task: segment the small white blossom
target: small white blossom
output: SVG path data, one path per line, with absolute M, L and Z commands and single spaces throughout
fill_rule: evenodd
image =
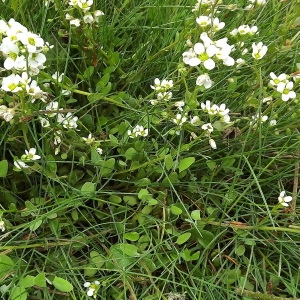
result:
M 64 128 L 69 129 L 76 129 L 78 125 L 77 124 L 78 117 L 77 116 L 73 116 L 71 112 L 68 112 L 67 115 L 59 114 L 57 116 L 57 122 L 63 125 Z
M 185 102 L 183 101 L 177 101 L 176 103 L 175 101 L 175 105 L 174 103 L 175 107 L 176 107 L 181 111 L 183 111 L 183 107 L 185 106 Z
M 293 91 L 292 90 L 294 85 L 293 82 L 289 81 L 288 83 L 280 82 L 277 87 L 277 91 L 281 93 L 282 95 L 282 100 L 286 102 L 287 101 L 290 99 L 294 99 L 296 97 L 296 93 Z
M 1 220 L 0 223 L 0 229 L 3 233 L 4 232 L 6 228 L 5 229 L 5 225 L 4 221 Z
M 262 59 L 265 55 L 267 53 L 268 47 L 266 46 L 261 42 L 260 42 L 257 44 L 253 43 L 252 46 L 253 51 L 252 53 L 252 57 L 257 60 Z
M 187 121 L 187 117 L 181 114 L 177 114 L 176 117 L 177 118 L 172 119 L 172 122 L 176 124 L 177 125 L 182 126 L 184 122 L 185 123 Z
M 274 119 L 272 120 L 270 120 L 270 126 L 275 126 L 277 123 L 278 122 Z
M 70 21 L 70 25 L 74 25 L 75 27 L 79 27 L 80 25 L 80 20 L 78 19 L 74 19 Z
M 15 114 L 15 109 L 13 108 L 9 108 L 4 105 L 1 105 L 0 108 L 0 118 L 3 118 L 6 122 L 10 122 L 13 118 Z
M 28 150 L 25 150 L 25 154 L 23 156 L 22 154 L 22 158 L 21 156 L 22 160 L 28 160 L 32 161 L 35 160 L 39 160 L 41 157 L 38 155 L 36 155 L 36 149 L 34 148 L 30 148 L 28 152 Z
M 288 78 L 287 74 L 283 73 L 278 76 L 276 76 L 272 71 L 270 74 L 271 79 L 270 82 L 271 85 L 277 87 L 279 83 L 284 82 L 282 83 L 286 83 L 288 82 Z
M 30 167 L 21 160 L 17 160 L 13 162 L 15 163 L 14 164 L 17 169 L 20 170 L 25 169 Z
M 41 126 L 44 128 L 50 127 L 50 123 L 48 119 L 42 117 L 38 118 L 40 119 Z
M 96 148 L 97 153 L 100 155 L 104 154 L 103 153 L 103 149 L 101 148 Z
M 209 143 L 212 149 L 217 149 L 217 147 L 216 142 L 212 139 L 210 137 L 209 142 Z
M 191 122 L 190 120 L 191 125 L 196 126 L 200 125 L 201 123 L 199 116 L 194 116 L 193 118 L 192 116 Z
M 148 136 L 149 130 L 140 125 L 136 125 L 131 132 L 131 130 L 128 130 L 127 132 L 130 138 L 135 138 L 139 136 L 145 137 Z
M 93 23 L 94 19 L 92 15 L 90 14 L 88 14 L 84 16 L 83 19 L 84 23 L 89 24 Z
M 105 14 L 101 11 L 99 10 L 95 10 L 97 11 L 94 11 L 94 18 L 97 23 L 99 21 L 99 17 L 104 15 Z
M 292 201 L 292 197 L 290 196 L 286 196 L 286 192 L 284 191 L 282 191 L 279 196 L 278 199 L 279 203 L 284 206 L 287 207 L 290 205 L 287 203 Z
M 208 132 L 208 134 L 212 133 L 213 131 L 213 127 L 211 123 L 209 123 L 202 125 L 201 128 L 206 131 Z
M 88 288 L 87 292 L 87 296 L 92 297 L 94 297 L 96 300 L 98 289 L 99 291 L 100 286 L 100 282 L 96 280 L 96 281 L 92 282 L 94 283 L 86 282 L 84 283 L 84 287 Z
M 64 73 L 62 73 L 60 74 L 57 70 L 51 77 L 56 81 L 60 83 L 61 83 L 64 75 Z
M 87 138 L 83 137 L 82 138 L 88 146 L 89 145 L 90 145 L 94 143 L 95 139 L 96 138 L 93 138 L 91 133 L 90 133 Z
M 207 73 L 206 73 L 204 74 L 203 74 L 197 77 L 196 81 L 196 85 L 200 86 L 204 86 L 207 90 L 209 88 L 213 85 L 213 81 L 212 81 Z

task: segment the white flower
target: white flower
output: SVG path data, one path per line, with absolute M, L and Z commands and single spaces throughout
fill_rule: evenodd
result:
M 29 168 L 29 166 L 25 164 L 22 160 L 18 160 L 14 161 L 14 163 L 15 167 L 19 170 L 27 168 Z
M 155 78 L 154 82 L 154 86 L 149 86 L 157 92 L 164 92 L 172 88 L 173 86 L 173 80 L 169 80 L 163 79 L 161 82 L 159 78 Z
M 292 90 L 294 85 L 293 82 L 289 81 L 288 83 L 280 82 L 277 87 L 277 91 L 281 93 L 282 95 L 282 100 L 284 101 L 288 101 L 290 99 L 294 99 L 296 97 L 296 93 L 293 91 Z
M 36 155 L 36 149 L 34 148 L 30 148 L 29 151 L 25 150 L 25 154 L 23 156 L 22 154 L 22 158 L 21 156 L 22 160 L 31 160 L 31 161 L 35 160 L 39 160 L 41 157 L 38 155 Z
M 211 123 L 209 123 L 202 125 L 201 128 L 206 131 L 208 132 L 208 134 L 212 133 L 213 131 L 213 127 Z
M 41 97 L 45 94 L 44 93 L 37 84 L 38 83 L 34 80 L 30 83 L 31 84 L 26 86 L 26 92 L 33 97 L 32 98 L 31 102 L 32 101 L 33 103 L 36 99 L 43 98 Z
M 43 68 L 43 65 L 46 61 L 46 56 L 42 53 L 29 53 L 28 59 L 28 63 L 29 67 L 34 69 L 39 68 L 37 69 Z
M 219 109 L 219 107 L 218 106 L 214 104 L 211 107 L 211 103 L 208 99 L 205 104 L 203 103 L 201 103 L 201 107 L 203 111 L 208 113 L 210 115 L 216 115 L 218 113 Z
M 200 125 L 201 121 L 200 123 L 200 119 L 199 116 L 194 116 L 193 118 L 192 116 L 191 122 L 190 120 L 191 125 L 195 126 Z
M 184 122 L 185 123 L 187 121 L 187 117 L 183 115 L 179 114 L 178 115 L 177 113 L 176 118 L 172 119 L 172 122 L 176 124 L 177 125 L 182 126 Z
M 87 296 L 96 298 L 97 297 L 97 293 L 99 289 L 100 285 L 100 282 L 96 280 L 96 281 L 92 282 L 94 283 L 86 282 L 84 283 L 84 287 L 88 288 L 87 292 Z
M 41 126 L 44 128 L 50 127 L 50 123 L 48 119 L 42 117 L 38 118 L 40 119 Z
M 50 111 L 54 110 L 52 111 L 57 111 L 59 109 L 58 106 L 59 105 L 57 101 L 53 101 L 51 102 L 46 106 L 46 110 Z M 54 117 L 57 113 L 49 113 L 51 114 L 46 114 L 50 117 Z
M 93 0 L 78 0 L 77 4 L 79 8 L 80 8 L 84 11 L 88 11 L 89 10 L 91 5 L 93 4 Z
M 88 138 L 82 137 L 82 138 L 86 143 L 87 145 L 91 145 L 93 142 L 94 144 L 95 138 L 93 138 L 91 132 L 88 136 Z
M 60 74 L 57 70 L 51 77 L 56 81 L 60 83 L 61 83 L 64 75 L 64 73 L 62 73 Z
M 290 206 L 288 204 L 288 202 L 290 202 L 292 201 L 292 197 L 290 196 L 286 196 L 286 192 L 284 191 L 282 191 L 279 196 L 278 199 L 279 203 L 284 206 L 286 207 Z
M 250 121 L 250 124 L 254 124 L 254 126 L 252 127 L 256 128 L 257 126 L 257 124 L 258 122 L 263 123 L 267 121 L 268 120 L 268 116 L 265 116 L 257 114 L 254 116 L 252 116 L 252 119 L 254 120 Z
M 61 138 L 62 134 L 61 130 L 56 130 L 58 131 L 55 131 L 54 135 L 54 139 L 53 143 L 56 145 L 59 145 L 61 142 Z
M 244 59 L 240 58 L 239 57 L 236 61 L 237 65 L 235 66 L 238 68 L 246 64 L 246 61 Z
M 213 21 L 213 28 L 212 26 L 213 31 L 217 32 L 218 31 L 224 28 L 225 24 L 224 22 L 220 22 L 218 18 L 214 18 Z
M 270 120 L 270 126 L 275 126 L 277 123 L 278 122 L 274 119 L 272 120 Z
M 148 136 L 149 130 L 140 125 L 136 125 L 134 129 L 132 130 L 133 131 L 129 130 L 127 132 L 130 138 L 134 138 L 140 136 L 144 137 Z
M 76 129 L 78 125 L 77 124 L 78 117 L 77 116 L 73 116 L 71 112 L 68 112 L 67 115 L 59 114 L 57 116 L 57 122 L 63 125 L 64 128 L 69 129 Z
M 80 25 L 80 20 L 78 19 L 74 19 L 70 21 L 70 25 L 74 25 L 75 27 L 79 27 Z
M 201 86 L 203 85 L 206 89 L 210 88 L 213 84 L 213 81 L 212 81 L 207 73 L 200 75 L 196 80 L 196 85 Z
M 15 74 L 12 74 L 8 76 L 3 78 L 2 81 L 2 85 L 1 89 L 5 91 L 10 92 L 16 93 L 22 90 L 22 89 L 19 85 L 21 78 L 20 76 Z
M 0 229 L 3 233 L 4 232 L 6 228 L 5 229 L 5 225 L 4 221 L 1 220 L 0 223 Z
M 278 76 L 277 76 L 272 72 L 271 71 L 270 76 L 271 78 L 270 83 L 272 86 L 276 86 L 280 83 L 282 83 L 280 82 L 286 83 L 288 82 L 288 78 L 287 74 L 283 73 Z
M 179 107 L 177 108 L 181 111 L 183 111 L 183 106 L 184 108 L 185 102 L 183 101 L 177 101 L 176 103 L 175 101 L 175 105 L 174 103 L 175 107 Z
M 216 142 L 212 139 L 210 137 L 209 142 L 209 143 L 212 149 L 217 149 L 217 147 Z
M 23 32 L 17 34 L 18 39 L 25 45 L 28 52 L 31 53 L 35 53 L 41 51 L 44 46 L 44 41 L 41 37 L 34 33 L 30 32 Z
M 103 149 L 101 148 L 96 148 L 97 153 L 100 155 L 103 153 Z
M 172 92 L 159 92 L 157 95 L 158 100 L 160 100 L 169 101 L 172 97 Z
M 196 18 L 196 23 L 201 27 L 206 27 L 211 25 L 212 23 L 212 19 L 208 16 L 202 15 Z
M 249 33 L 250 33 L 251 29 L 250 29 L 249 25 L 243 25 L 239 26 L 237 30 L 240 35 L 245 35 Z
M 258 60 L 263 58 L 267 52 L 268 48 L 267 46 L 263 45 L 262 41 L 257 44 L 253 43 L 252 45 L 253 53 L 252 51 L 252 56 L 253 58 Z
M 4 105 L 1 105 L 0 108 L 0 117 L 4 119 L 6 122 L 10 122 L 13 118 L 15 114 L 15 109 L 13 108 L 9 108 Z
M 90 14 L 88 14 L 84 16 L 83 19 L 84 23 L 89 24 L 93 23 L 94 19 L 92 15 Z
M 98 10 L 94 11 L 94 18 L 97 23 L 99 21 L 99 17 L 104 15 L 104 14 L 101 10 Z

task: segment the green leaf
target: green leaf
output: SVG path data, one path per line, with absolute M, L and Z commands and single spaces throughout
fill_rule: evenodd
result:
M 7 160 L 4 160 L 0 161 L 0 178 L 2 178 L 6 177 L 8 170 L 8 162 Z
M 200 230 L 200 232 L 201 238 L 198 239 L 199 243 L 204 247 L 206 248 L 210 248 L 214 245 L 210 244 L 215 237 L 214 234 L 206 230 Z
M 228 158 L 223 158 L 221 166 L 224 168 L 229 168 L 234 164 L 235 160 L 234 158 L 226 157 Z
M 137 241 L 139 238 L 139 233 L 135 232 L 129 232 L 124 234 L 124 238 L 131 241 Z
M 106 176 L 110 174 L 115 170 L 114 165 L 115 167 L 115 159 L 113 158 L 109 159 L 108 160 L 99 162 L 98 165 L 102 166 L 101 167 L 101 174 L 102 176 Z
M 137 151 L 132 147 L 128 149 L 127 149 L 124 155 L 127 160 L 131 160 L 134 156 L 135 154 L 136 156 Z
M 52 283 L 56 289 L 57 289 L 62 292 L 69 292 L 73 290 L 73 287 L 71 283 L 70 283 L 66 280 L 62 278 L 56 276 L 53 281 Z
M 167 155 L 166 155 L 164 160 L 165 164 L 165 167 L 168 172 L 173 166 L 173 160 L 171 155 L 169 154 Z
M 179 246 L 180 245 L 186 242 L 191 237 L 191 233 L 189 232 L 185 232 L 187 233 L 184 233 L 178 236 L 176 242 Z
M 195 210 L 191 212 L 191 218 L 196 221 L 201 219 L 200 212 L 200 210 Z
M 45 273 L 41 273 L 36 276 L 34 281 L 35 285 L 36 285 L 43 288 L 44 287 L 46 287 L 46 280 Z
M 245 246 L 243 245 L 239 245 L 239 246 L 235 248 L 235 251 L 236 255 L 241 256 L 245 253 Z
M 135 197 L 129 196 L 124 196 L 123 199 L 124 202 L 130 206 L 136 205 L 137 203 L 137 199 Z
M 86 193 L 91 193 L 95 191 L 95 187 L 94 183 L 90 182 L 85 182 L 81 188 L 81 192 Z
M 198 260 L 200 255 L 200 251 L 198 251 L 193 254 L 191 254 L 191 250 L 187 249 L 184 250 L 184 251 L 180 253 L 180 255 L 185 261 L 189 261 Z
M 195 162 L 195 158 L 193 157 L 189 157 L 182 159 L 179 163 L 178 169 L 179 167 L 179 172 L 183 172 L 182 171 L 187 169 Z
M 35 277 L 30 275 L 28 275 L 24 278 L 23 278 L 19 281 L 19 285 L 25 288 L 34 286 L 35 284 Z
M 131 257 L 135 257 L 139 256 L 138 249 L 135 245 L 129 244 L 120 244 L 120 250 L 125 254 Z
M 102 93 L 94 93 L 87 96 L 87 97 L 90 103 L 92 103 L 97 102 L 97 101 L 102 99 L 104 96 Z
M 216 162 L 215 162 L 211 160 L 207 160 L 206 163 L 209 169 L 212 171 L 214 170 L 216 166 Z
M 27 298 L 27 294 L 26 289 L 22 286 L 14 286 L 11 290 L 10 294 L 10 298 L 8 299 L 13 300 L 26 300 Z
M 181 208 L 177 207 L 176 205 L 172 205 L 170 208 L 171 213 L 175 215 L 179 215 L 183 213 L 181 212 L 183 212 Z
M 31 227 L 29 227 L 31 231 L 34 231 L 38 229 L 41 225 L 43 221 L 44 220 L 36 220 L 29 226 Z
M 107 259 L 106 257 L 105 257 L 101 254 L 95 251 L 91 251 L 90 254 L 91 260 L 99 270 L 105 263 Z
M 92 66 L 88 67 L 84 72 L 83 77 L 86 79 L 88 79 L 93 75 L 94 71 L 94 67 Z

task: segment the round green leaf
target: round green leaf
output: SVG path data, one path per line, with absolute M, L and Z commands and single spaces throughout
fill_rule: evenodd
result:
M 13 300 L 26 300 L 27 298 L 27 294 L 26 289 L 22 286 L 14 286 L 11 291 L 10 294 L 10 298 L 8 299 Z
M 138 249 L 136 246 L 129 244 L 121 244 L 120 247 L 121 251 L 125 254 L 129 256 L 134 257 L 139 256 Z
M 243 245 L 239 245 L 236 249 L 235 247 L 235 252 L 238 256 L 242 256 L 245 252 L 245 246 Z
M 196 221 L 201 219 L 200 214 L 200 210 L 195 210 L 191 212 L 191 218 Z
M 181 208 L 177 207 L 176 205 L 172 205 L 170 208 L 171 213 L 175 215 L 179 215 L 183 213 L 181 212 L 183 212 Z
M 0 255 L 0 278 L 2 278 L 4 277 L 13 270 L 14 264 L 14 263 L 8 256 L 4 255 Z
M 73 290 L 73 288 L 72 284 L 68 282 L 68 281 L 64 279 L 59 277 L 55 277 L 52 283 L 56 289 L 57 289 L 62 292 L 69 292 Z

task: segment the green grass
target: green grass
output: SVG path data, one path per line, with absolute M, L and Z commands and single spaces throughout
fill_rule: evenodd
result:
M 70 111 L 79 118 L 77 130 L 65 128 L 50 118 L 50 127 L 42 128 L 39 119 L 47 104 L 38 99 L 32 104 L 27 95 L 16 95 L 0 89 L 1 105 L 21 103 L 18 112 L 10 122 L 0 119 L 0 221 L 4 220 L 5 228 L 0 237 L 0 299 L 18 300 L 35 299 L 89 299 L 84 283 L 98 280 L 100 284 L 96 298 L 142 300 L 300 299 L 299 279 L 300 273 L 298 180 L 300 135 L 299 130 L 299 82 L 293 86 L 297 97 L 286 102 L 269 86 L 270 72 L 290 74 L 299 71 L 299 2 L 268 0 L 266 5 L 247 10 L 245 1 L 225 1 L 215 5 L 219 12 L 216 16 L 227 25 L 212 38 L 217 40 L 227 36 L 230 46 L 237 42 L 230 35 L 231 31 L 243 24 L 258 25 L 259 34 L 243 39 L 249 52 L 243 57 L 248 63 L 240 68 L 219 64 L 210 72 L 201 66 L 191 67 L 182 62 L 182 53 L 188 50 L 186 39 L 198 43 L 201 30 L 195 21 L 196 14 L 191 11 L 195 4 L 193 0 L 112 1 L 95 0 L 91 10 L 100 9 L 105 13 L 94 25 L 75 28 L 64 18 L 69 2 L 58 1 L 46 8 L 44 1 L 8 0 L 0 4 L 0 17 L 6 21 L 13 18 L 54 46 L 47 54 L 47 67 L 35 78 L 41 87 L 48 92 L 47 101 L 57 101 L 64 114 Z M 173 80 L 173 98 L 168 102 L 160 101 L 155 107 L 149 102 L 156 97 L 152 87 L 155 78 Z M 200 105 L 208 100 L 217 105 L 224 103 L 230 110 L 231 123 L 225 124 L 203 112 Z M 30 148 L 36 148 L 40 159 L 29 163 L 30 169 L 16 170 L 14 163 Z M 172 121 L 178 112 L 174 106 L 175 101 L 185 101 L 188 118 L 180 129 Z M 260 60 L 255 61 L 251 55 L 253 42 L 268 45 L 268 53 Z M 196 78 L 206 71 L 215 83 L 208 90 L 195 85 Z M 133 129 L 137 124 L 149 129 L 149 136 L 129 139 L 127 131 Z M 211 136 L 217 144 L 217 149 L 212 149 L 201 125 L 211 122 L 215 128 Z M 282 190 L 294 198 L 287 208 L 278 203 L 278 196 Z M 55 155 L 54 137 L 58 130 L 62 131 L 60 152 Z M 267 121 L 251 124 L 252 116 L 258 113 L 269 117 Z M 61 84 L 50 77 L 56 71 L 66 74 Z M 200 126 L 192 126 L 189 121 L 195 114 L 201 118 Z M 96 141 L 89 146 L 83 139 L 91 133 Z M 236 44 L 236 51 L 230 54 L 235 60 L 242 55 Z M 272 104 L 263 103 L 262 98 L 273 95 Z M 62 95 L 63 88 L 72 92 L 70 96 Z M 12 72 L 3 70 L 1 77 L 8 76 Z M 273 118 L 278 122 L 274 127 L 269 124 Z M 44 82 L 50 82 L 50 88 L 42 87 Z M 104 151 L 101 155 L 96 152 L 98 146 Z M 230 9 L 236 3 L 237 10 Z M 199 15 L 207 13 L 203 8 Z M 1 57 L 1 68 L 5 58 Z M 190 137 L 194 131 L 196 139 Z

